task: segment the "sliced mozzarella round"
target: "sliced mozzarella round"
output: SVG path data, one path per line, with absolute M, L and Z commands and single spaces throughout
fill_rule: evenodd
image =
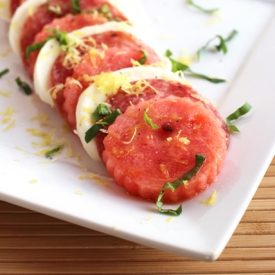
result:
M 37 94 L 38 94 L 42 101 L 53 106 L 53 102 L 52 98 L 50 94 L 51 87 L 50 78 L 52 68 L 57 58 L 61 52 L 60 45 L 55 39 L 50 39 L 44 46 L 41 50 L 39 54 L 35 65 L 34 72 L 34 87 Z M 119 31 L 123 32 L 128 33 L 138 38 L 136 34 L 135 28 L 129 25 L 124 22 L 108 22 L 103 24 L 87 27 L 82 28 L 75 31 L 69 34 L 71 39 L 80 39 L 89 36 L 110 31 Z M 154 65 L 165 69 L 171 71 L 171 62 L 167 58 L 163 57 L 158 53 L 162 61 Z
M 85 138 L 85 134 L 95 123 L 91 115 L 96 109 L 98 105 L 102 103 L 106 103 L 107 99 L 106 90 L 103 94 L 97 87 L 94 83 L 86 89 L 81 95 L 78 102 L 76 112 L 77 128 L 75 132 L 79 137 L 84 148 L 91 158 L 98 161 L 100 158 L 95 140 L 92 140 L 88 143 L 86 143 Z M 128 82 L 134 82 L 139 80 L 158 79 L 163 79 L 172 81 L 176 81 L 181 83 L 186 84 L 186 81 L 176 73 L 173 73 L 163 69 L 147 66 L 142 67 L 136 67 L 119 70 L 110 74 L 119 78 L 126 77 Z M 116 93 L 118 91 L 108 91 L 107 94 L 111 95 Z
M 0 18 L 5 20 L 6 21 L 10 21 L 11 15 L 11 10 L 10 5 L 11 7 L 11 1 L 9 0 L 4 0 L 0 1 Z
M 13 17 L 12 18 L 9 30 L 9 41 L 12 49 L 16 54 L 20 55 L 21 51 L 20 41 L 25 23 L 29 16 L 31 16 L 35 9 L 37 7 L 47 2 L 47 0 L 29 0 L 25 2 L 16 10 L 16 11 Z

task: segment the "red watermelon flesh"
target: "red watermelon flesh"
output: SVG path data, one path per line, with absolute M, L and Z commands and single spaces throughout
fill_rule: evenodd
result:
M 142 94 L 138 95 L 126 95 L 124 91 L 120 90 L 115 94 L 108 98 L 107 102 L 110 106 L 112 111 L 119 108 L 123 113 L 131 105 L 135 105 L 141 100 L 148 100 L 154 98 L 159 98 L 166 97 L 172 95 L 179 97 L 186 97 L 195 102 L 200 101 L 204 106 L 206 108 L 213 112 L 214 115 L 220 120 L 222 127 L 226 134 L 227 147 L 229 142 L 229 134 L 228 129 L 224 121 L 215 107 L 209 101 L 199 94 L 190 86 L 177 82 L 160 79 L 150 79 L 146 80 L 149 84 L 148 88 L 145 88 Z M 99 154 L 101 156 L 104 149 L 103 140 L 106 135 L 102 133 L 96 136 L 96 141 Z
M 49 24 L 45 25 L 41 32 L 38 33 L 35 37 L 33 44 L 40 42 L 46 41 L 46 39 L 53 34 L 48 31 L 50 30 L 54 30 L 57 28 L 61 31 L 65 31 L 69 33 L 75 30 L 88 26 L 90 26 L 102 24 L 108 21 L 106 17 L 102 15 L 80 14 L 75 15 L 69 14 L 61 18 L 55 19 Z M 30 76 L 33 77 L 34 68 L 39 52 L 40 51 L 36 51 L 32 53 L 28 59 L 28 67 Z
M 10 0 L 10 5 L 11 15 L 13 15 L 17 8 L 24 2 L 26 1 L 24 0 Z
M 164 202 L 176 202 L 194 197 L 214 182 L 222 167 L 227 148 L 227 134 L 223 127 L 222 121 L 216 117 L 214 113 L 204 106 L 202 102 L 194 101 L 187 97 L 181 98 L 173 96 L 163 98 L 156 98 L 145 101 L 140 101 L 137 105 L 129 106 L 125 112 L 117 118 L 115 122 L 108 128 L 108 134 L 104 140 L 105 149 L 103 153 L 103 159 L 109 173 L 115 180 L 118 185 L 124 187 L 129 194 L 139 196 L 144 199 L 156 201 L 164 183 L 173 181 L 194 167 L 196 153 L 207 157 L 199 173 L 191 180 L 173 192 L 168 190 L 163 197 Z M 152 122 L 160 128 L 155 130 L 145 122 L 144 117 L 145 109 Z
M 61 83 L 65 83 L 65 88 L 58 91 L 54 99 L 55 106 L 58 111 L 64 120 L 68 122 L 72 129 L 76 129 L 76 124 L 75 111 L 79 96 L 92 82 L 89 77 L 97 75 L 103 72 L 110 72 L 125 68 L 132 67 L 132 60 L 138 60 L 143 57 L 142 49 L 149 53 L 148 58 L 145 64 L 149 64 L 159 62 L 160 60 L 159 56 L 149 47 L 141 41 L 126 33 L 120 32 L 115 32 L 111 31 L 103 34 L 92 36 L 98 43 L 100 51 L 91 56 L 90 52 L 84 55 L 80 63 L 75 66 L 72 73 L 72 78 L 65 74 L 61 75 L 65 68 L 62 69 L 62 58 L 58 59 L 52 70 L 51 77 L 51 86 L 53 87 Z M 78 80 L 81 83 L 82 87 L 75 84 L 74 79 Z M 102 49 L 101 42 L 108 46 L 108 49 Z M 84 75 L 88 76 L 88 79 L 83 77 Z
M 43 4 L 36 8 L 32 16 L 29 16 L 23 27 L 23 31 L 20 39 L 21 53 L 22 60 L 24 61 L 24 65 L 28 68 L 28 61 L 26 58 L 26 51 L 27 47 L 33 44 L 36 35 L 42 30 L 44 26 L 52 22 L 56 18 L 61 18 L 66 14 L 75 12 L 71 9 L 72 4 L 71 0 L 52 0 L 47 3 Z M 114 18 L 119 18 L 124 21 L 128 20 L 120 11 L 109 3 L 103 0 L 80 0 L 81 9 L 84 11 L 89 11 L 93 9 L 99 10 L 103 5 L 108 5 L 110 11 Z M 59 6 L 61 9 L 61 14 L 57 14 L 49 10 L 49 5 L 54 6 Z

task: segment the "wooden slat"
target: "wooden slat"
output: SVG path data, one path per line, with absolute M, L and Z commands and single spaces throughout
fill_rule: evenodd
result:
M 3 213 L 33 213 L 35 212 L 24 208 L 22 208 L 18 206 L 4 202 L 5 201 L 0 201 L 0 214 Z
M 275 187 L 275 177 L 264 177 L 262 181 L 261 180 L 260 188 L 273 187 Z
M 71 236 L 69 237 L 78 236 L 101 236 L 105 234 L 99 232 L 75 225 L 68 223 L 63 224 L 53 224 L 49 225 L 45 224 L 33 224 L 29 225 L 24 224 L 16 225 L 1 225 L 0 237 L 31 237 L 31 236 L 35 237 L 40 236 L 38 237 L 47 236 Z
M 23 247 L 25 249 L 35 249 L 48 248 L 55 249 L 60 248 L 65 249 L 73 249 L 77 248 L 84 247 L 88 249 L 143 249 L 142 245 L 137 244 L 111 236 L 104 235 L 100 236 L 76 236 L 72 237 L 62 236 L 44 236 L 43 238 L 39 237 L 26 237 L 22 238 L 16 237 L 6 237 L 0 239 L 1 245 L 1 249 L 19 249 Z M 275 235 L 233 235 L 228 244 L 227 247 L 245 247 L 249 248 L 260 247 L 274 247 L 275 243 Z
M 275 201 L 275 183 L 273 188 L 268 187 L 266 188 L 260 188 L 262 187 L 258 188 L 258 189 L 254 196 L 254 199 L 274 199 Z
M 257 223 L 240 223 L 235 231 L 235 235 L 275 235 L 275 222 L 273 223 L 259 223 L 255 222 Z
M 242 222 L 249 222 L 256 223 L 258 222 L 263 223 L 267 223 L 271 222 L 271 223 L 275 221 L 275 211 L 263 211 L 257 210 L 259 211 L 246 211 L 241 221 Z
M 270 177 L 270 176 L 274 177 L 275 175 L 275 164 L 271 164 L 268 169 L 265 175 L 265 176 Z
M 274 260 L 260 260 L 258 261 L 218 261 L 208 264 L 201 262 L 196 262 L 195 265 L 193 261 L 173 262 L 151 262 L 148 264 L 141 264 L 138 262 L 113 262 L 110 264 L 103 264 L 100 262 L 82 262 L 77 265 L 73 262 L 55 263 L 56 262 L 48 263 L 41 263 L 38 265 L 35 263 L 4 263 L 0 265 L 0 274 L 18 274 L 22 275 L 27 274 L 75 274 L 130 274 L 148 275 L 151 274 L 222 274 L 225 270 L 228 274 L 233 273 L 238 273 L 253 272 L 257 269 L 260 274 L 274 272 Z
M 275 199 L 265 199 L 263 200 L 252 200 L 248 208 L 248 211 L 254 210 L 258 211 L 267 210 L 275 210 Z
M 275 246 L 275 235 L 233 235 L 227 245 L 227 247 L 241 248 L 242 247 L 250 248 L 263 247 L 267 247 L 271 248 Z
M 66 222 L 60 220 L 49 216 L 33 212 L 23 212 L 19 214 L 16 211 L 15 213 L 11 212 L 12 213 L 0 213 L 0 220 L 2 225 L 14 225 L 27 224 L 31 225 L 32 224 L 43 224 L 47 225 L 54 224 L 65 224 Z
M 104 235 L 100 236 L 76 236 L 72 237 L 62 236 L 44 236 L 43 238 L 39 237 L 5 237 L 0 239 L 1 249 L 19 249 L 23 247 L 25 249 L 30 249 L 51 248 L 55 249 L 56 248 L 72 249 L 82 247 L 96 249 L 139 249 L 144 246 L 137 244 L 124 240 L 112 236 Z
M 156 262 L 160 261 L 164 262 L 177 261 L 183 262 L 184 261 L 196 261 L 177 255 L 163 251 L 151 249 L 152 248 L 143 247 L 145 248 L 132 250 L 124 249 L 120 249 L 119 252 L 115 249 L 89 249 L 85 248 L 65 249 L 19 249 L 0 249 L 0 263 L 10 263 L 14 262 L 18 263 L 37 262 L 64 262 L 75 261 L 83 262 L 87 261 L 94 262 L 110 262 L 121 261 L 125 262 L 129 261 L 142 262 Z M 266 248 L 260 248 L 226 248 L 218 260 L 219 261 L 236 261 L 241 259 L 246 261 L 255 260 L 275 260 L 275 247 Z

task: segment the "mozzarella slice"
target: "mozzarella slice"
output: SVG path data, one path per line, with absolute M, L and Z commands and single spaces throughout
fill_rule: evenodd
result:
M 47 2 L 47 0 L 29 0 L 25 2 L 16 10 L 16 11 L 11 21 L 11 22 L 9 30 L 9 41 L 12 49 L 15 53 L 19 55 L 21 54 L 21 50 L 20 41 L 25 23 L 27 20 L 29 16 L 31 16 L 35 9 L 37 7 Z
M 98 89 L 94 83 L 86 89 L 81 95 L 78 102 L 76 112 L 77 128 L 75 132 L 79 137 L 84 148 L 90 157 L 98 162 L 101 159 L 98 153 L 96 144 L 95 140 L 92 140 L 88 143 L 86 143 L 85 138 L 85 134 L 95 123 L 91 115 L 96 109 L 99 104 L 106 102 L 107 98 L 106 94 L 106 90 L 102 93 L 99 88 Z M 164 69 L 147 66 L 143 67 L 136 67 L 119 70 L 110 74 L 119 78 L 125 76 L 128 82 L 132 82 L 140 80 L 157 79 L 162 79 L 179 82 L 185 84 L 187 82 L 181 77 L 178 74 L 170 72 Z M 116 93 L 118 91 L 113 91 L 109 90 L 107 94 L 111 95 Z
M 61 52 L 60 46 L 56 40 L 52 39 L 47 42 L 41 50 L 38 56 L 34 70 L 34 87 L 36 92 L 42 101 L 53 106 L 53 102 L 52 98 L 50 94 L 51 87 L 50 78 L 52 68 L 57 58 Z M 106 22 L 108 23 L 83 28 L 75 31 L 68 35 L 73 39 L 77 39 L 93 35 L 110 31 L 119 31 L 123 32 L 128 33 L 136 37 L 136 28 L 132 27 L 124 22 Z M 162 62 L 156 64 L 156 65 L 164 68 L 171 71 L 171 62 L 167 58 L 163 57 L 158 53 L 162 60 Z M 147 40 L 146 43 L 148 45 Z
M 4 19 L 6 21 L 10 21 L 11 15 L 11 11 L 10 7 L 11 3 L 10 0 L 1 0 L 0 3 L 0 18 Z

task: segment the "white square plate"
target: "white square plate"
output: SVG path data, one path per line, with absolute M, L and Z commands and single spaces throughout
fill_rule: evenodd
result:
M 62 131 L 63 122 L 59 119 L 55 111 L 35 98 L 22 95 L 14 81 L 17 76 L 30 83 L 18 57 L 10 52 L 7 37 L 8 24 L 0 21 L 0 71 L 8 67 L 11 72 L 0 79 L 0 199 L 83 226 L 138 243 L 201 260 L 215 260 L 221 253 L 235 229 L 254 194 L 275 152 L 275 87 L 275 15 L 275 3 L 253 0 L 211 0 L 207 1 L 198 0 L 194 2 L 208 8 L 219 7 L 222 13 L 214 18 L 193 9 L 181 0 L 139 0 L 153 23 L 145 27 L 151 33 L 151 37 L 162 51 L 169 49 L 177 56 L 182 55 L 182 50 L 185 46 L 192 55 L 211 38 L 218 34 L 226 37 L 234 28 L 239 32 L 236 38 L 228 43 L 228 54 L 207 52 L 202 55 L 200 62 L 192 64 L 191 68 L 195 71 L 228 79 L 226 84 L 212 84 L 202 80 L 188 78 L 192 85 L 215 104 L 224 118 L 248 101 L 253 107 L 250 113 L 236 122 L 241 134 L 233 134 L 224 167 L 216 182 L 207 190 L 194 199 L 183 203 L 183 212 L 181 216 L 172 218 L 158 213 L 154 204 L 129 196 L 112 182 L 97 180 L 108 176 L 102 164 L 91 161 L 84 152 L 76 136 Z M 41 137 L 33 137 L 25 129 L 34 128 L 49 133 L 55 128 L 54 138 L 67 138 L 71 143 L 74 154 L 83 156 L 81 162 L 77 157 L 67 157 L 68 146 L 56 161 L 50 162 L 35 153 L 43 148 L 34 148 L 32 142 L 41 142 Z M 217 193 L 216 205 L 204 206 L 198 201 L 209 199 L 214 189 Z M 46 114 L 49 118 L 48 125 L 41 126 L 38 120 L 33 119 L 40 114 Z M 5 112 L 10 106 L 14 111 L 13 117 L 5 124 Z M 15 126 L 5 131 L 6 126 L 15 121 Z

